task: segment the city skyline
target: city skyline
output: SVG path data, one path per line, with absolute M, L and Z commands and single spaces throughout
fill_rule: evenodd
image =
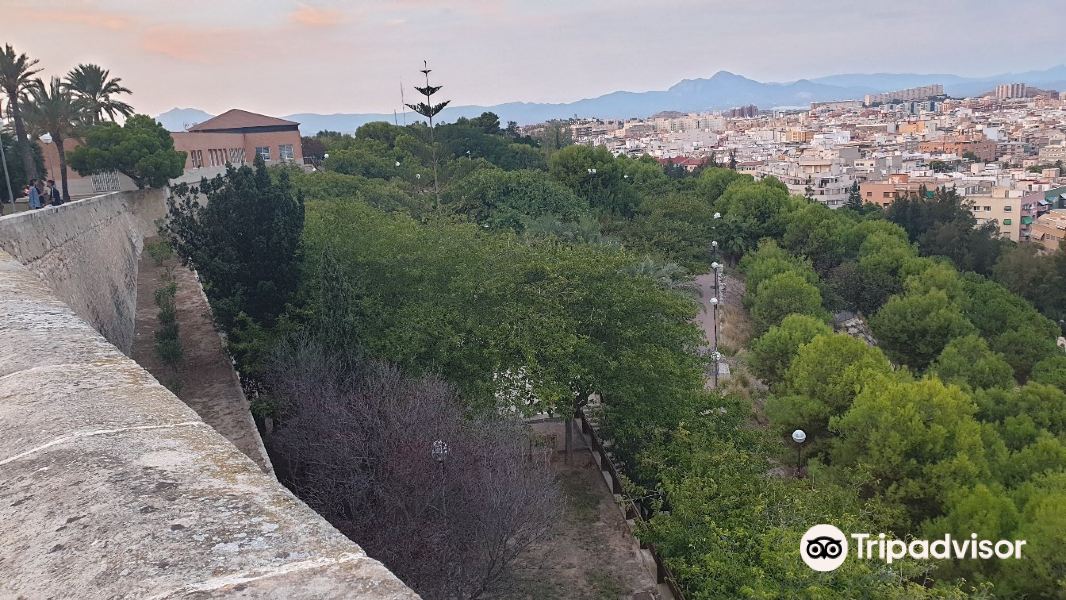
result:
M 567 102 L 620 90 L 637 91 L 664 89 L 682 79 L 703 78 L 723 69 L 758 80 L 782 82 L 850 72 L 949 73 L 973 77 L 1059 65 L 1054 31 L 1032 30 L 962 52 L 943 50 L 948 37 L 962 31 L 1012 30 L 1043 11 L 1054 11 L 1054 1 L 987 2 L 976 12 L 961 0 L 926 3 L 904 0 L 889 7 L 856 8 L 840 0 L 802 4 L 773 0 L 738 6 L 734 3 L 672 0 L 649 7 L 633 2 L 592 1 L 574 4 L 551 1 L 528 6 L 519 3 L 462 0 L 442 5 L 424 0 L 361 3 L 357 8 L 335 1 L 254 3 L 249 0 L 215 3 L 193 0 L 177 15 L 164 3 L 121 0 L 84 0 L 75 3 L 52 0 L 0 0 L 0 11 L 14 23 L 40 23 L 33 27 L 12 27 L 7 38 L 19 51 L 40 59 L 45 76 L 63 74 L 80 62 L 103 63 L 134 92 L 133 105 L 141 112 L 155 115 L 174 107 L 196 107 L 216 114 L 233 105 L 269 114 L 353 112 L 389 112 L 400 107 L 399 84 L 415 85 L 422 59 L 426 59 L 454 105 L 488 105 L 512 101 Z M 907 51 L 885 52 L 888 41 L 906 47 Z

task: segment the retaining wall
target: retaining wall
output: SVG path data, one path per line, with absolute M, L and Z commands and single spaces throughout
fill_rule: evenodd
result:
M 0 432 L 0 569 L 0 598 L 175 598 L 395 599 L 416 597 L 407 587 L 262 470 L 59 299 L 41 279 L 7 253 L 0 250 Z
M 154 221 L 166 215 L 165 190 L 141 190 L 129 192 L 116 192 L 38 210 L 0 217 L 0 248 L 15 257 L 48 284 L 58 297 L 124 353 L 129 354 L 132 348 L 135 315 L 137 262 L 143 246 L 142 238 L 155 232 Z

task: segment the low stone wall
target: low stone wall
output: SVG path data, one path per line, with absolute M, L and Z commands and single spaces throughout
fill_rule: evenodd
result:
M 393 599 L 417 597 L 407 587 L 252 462 L 59 299 L 42 279 L 8 254 L 0 252 L 0 446 L 0 598 L 178 598 Z M 103 204 L 99 224 L 108 223 Z
M 48 284 L 58 297 L 118 348 L 128 354 L 132 347 L 136 300 L 136 283 L 137 263 L 145 236 L 155 234 L 154 221 L 166 215 L 165 190 L 142 190 L 129 192 L 116 192 L 43 209 L 0 217 L 0 248 L 17 259 Z

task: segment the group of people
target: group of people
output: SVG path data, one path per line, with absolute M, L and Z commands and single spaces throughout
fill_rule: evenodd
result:
M 54 180 L 35 179 L 31 179 L 25 193 L 29 196 L 29 203 L 30 209 L 40 209 L 47 205 L 58 206 L 63 204 L 62 194 L 55 184 Z

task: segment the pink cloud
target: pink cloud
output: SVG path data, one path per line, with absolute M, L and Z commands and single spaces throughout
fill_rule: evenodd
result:
M 299 4 L 296 10 L 290 13 L 288 18 L 291 23 L 302 26 L 319 28 L 328 27 L 333 27 L 342 24 L 346 19 L 345 14 L 338 10 L 320 8 L 304 4 Z
M 22 18 L 43 23 L 66 23 L 116 31 L 122 31 L 129 30 L 136 20 L 132 16 L 116 13 L 92 10 L 57 10 L 21 9 Z
M 138 42 L 140 48 L 146 52 L 160 55 L 183 62 L 202 63 L 215 63 L 228 59 L 247 59 L 255 56 L 257 47 L 264 41 L 250 30 L 227 28 L 209 28 L 175 25 L 149 27 L 144 30 Z

